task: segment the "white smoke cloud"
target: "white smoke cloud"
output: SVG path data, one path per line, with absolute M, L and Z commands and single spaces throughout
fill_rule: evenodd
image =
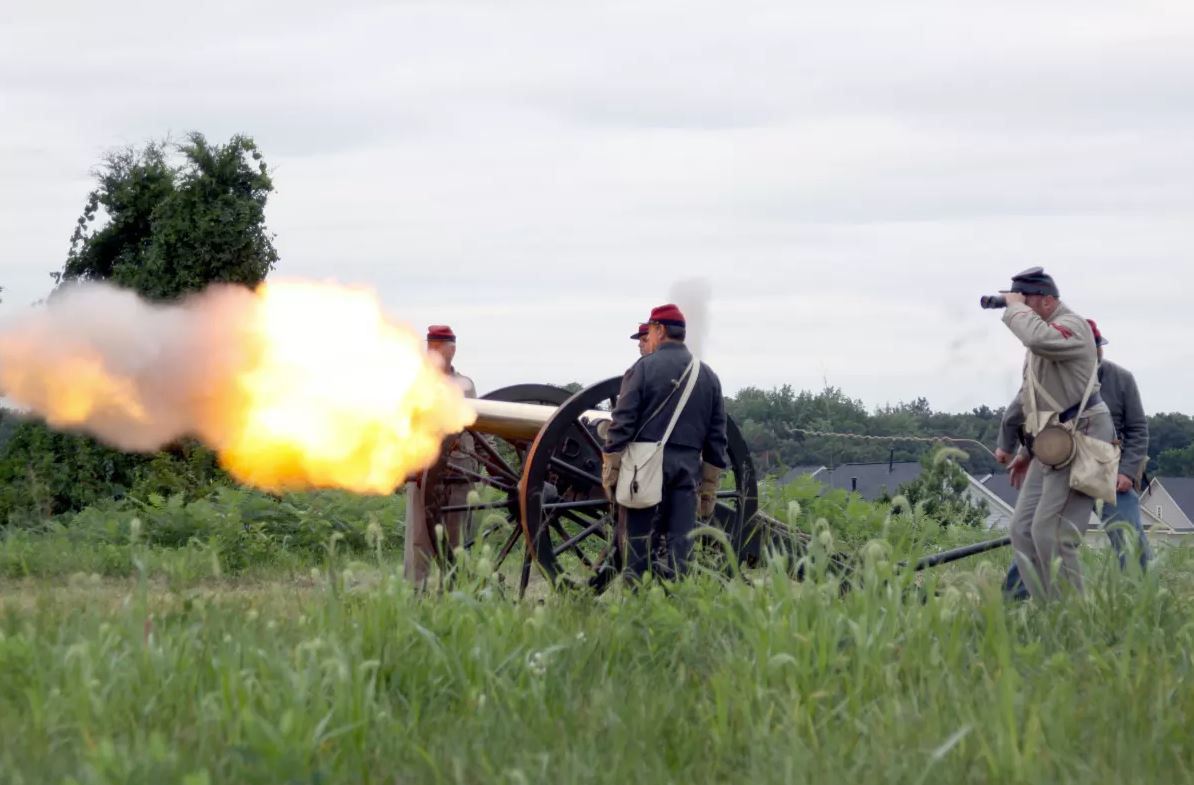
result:
M 148 451 L 186 435 L 200 435 L 197 428 L 210 395 L 245 363 L 244 343 L 234 333 L 244 329 L 252 308 L 252 292 L 238 287 L 216 287 L 179 305 L 161 306 L 146 302 L 132 292 L 100 284 L 85 283 L 65 289 L 46 304 L 0 325 L 0 387 L 16 405 L 41 413 L 52 426 L 83 429 L 123 450 Z
M 668 289 L 668 300 L 678 306 L 685 316 L 687 328 L 687 337 L 686 342 L 691 351 L 698 357 L 703 357 L 710 328 L 711 303 L 713 291 L 712 285 L 708 279 L 700 277 L 677 280 Z

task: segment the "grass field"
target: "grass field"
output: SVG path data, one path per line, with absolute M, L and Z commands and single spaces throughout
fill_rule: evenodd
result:
M 1006 552 L 915 576 L 893 576 L 891 547 L 878 540 L 866 545 L 868 583 L 842 596 L 830 578 L 794 584 L 777 565 L 732 580 L 707 572 L 667 593 L 657 586 L 634 594 L 618 587 L 600 598 L 546 594 L 517 603 L 480 554 L 451 592 L 418 599 L 401 582 L 395 543 L 292 551 L 233 570 L 220 567 L 216 546 L 195 540 L 181 549 L 154 546 L 138 526 L 101 561 L 89 560 L 88 539 L 57 531 L 8 541 L 0 551 L 0 686 L 0 783 L 23 783 L 822 782 L 1176 782 L 1194 779 L 1194 602 L 1194 551 L 1162 547 L 1157 568 L 1145 577 L 1119 575 L 1106 551 L 1087 553 L 1089 597 L 1067 606 L 1006 605 L 997 592 Z

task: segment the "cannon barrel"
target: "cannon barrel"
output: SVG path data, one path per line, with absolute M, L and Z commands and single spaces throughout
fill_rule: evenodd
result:
M 469 430 L 514 440 L 533 440 L 547 423 L 560 409 L 555 406 L 482 399 L 471 399 L 467 402 L 474 408 L 478 417 Z M 610 413 L 597 410 L 587 410 L 580 416 L 586 423 L 595 424 L 600 435 L 604 436 L 604 428 L 602 424 L 611 421 Z

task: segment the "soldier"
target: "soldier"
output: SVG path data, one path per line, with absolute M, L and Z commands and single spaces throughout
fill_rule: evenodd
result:
M 703 519 L 713 514 L 719 479 L 726 466 L 726 417 L 719 378 L 708 366 L 697 363 L 692 371 L 698 374 L 694 388 L 663 450 L 663 493 L 661 503 L 653 507 L 626 510 L 627 577 L 636 582 L 649 568 L 660 575 L 685 573 L 692 551 L 691 535 L 699 513 Z M 693 357 L 685 345 L 686 323 L 683 314 L 674 304 L 654 308 L 649 319 L 646 341 L 649 353 L 639 359 L 624 377 L 604 448 L 602 482 L 610 499 L 614 500 L 623 451 L 633 441 L 660 441 L 679 403 L 685 371 Z M 657 534 L 667 534 L 669 569 L 650 565 L 651 542 Z
M 649 330 L 649 325 L 645 323 L 640 324 L 637 332 L 631 336 L 631 339 L 637 341 L 640 355 L 640 357 L 649 354 L 649 349 L 647 343 L 647 338 Z
M 657 533 L 652 537 L 651 548 L 652 557 L 657 565 L 664 565 L 668 562 L 667 544 L 666 537 L 654 525 L 652 530 Z M 648 345 L 649 323 L 640 323 L 636 332 L 629 337 L 637 341 L 640 357 L 646 356 L 651 350 Z M 625 542 L 627 527 L 626 518 L 627 510 L 619 506 L 617 510 L 618 533 L 619 541 Z M 629 368 L 624 375 L 624 379 L 630 372 Z
M 404 557 L 404 575 L 419 588 L 425 585 L 429 567 L 435 556 L 435 544 L 425 516 L 426 504 L 421 473 L 417 481 L 408 482 L 406 487 L 407 517 Z M 456 348 L 456 336 L 448 325 L 433 325 L 428 328 L 426 339 L 428 352 L 440 357 L 445 373 L 460 387 L 466 398 L 476 398 L 476 389 L 472 379 L 457 372 L 453 364 Z M 448 459 L 452 464 L 472 470 L 475 462 L 468 454 L 471 447 L 471 435 L 466 433 L 451 441 Z M 461 542 L 462 530 L 467 519 L 467 512 L 459 511 L 444 514 L 442 522 L 448 547 L 458 546 Z M 450 486 L 445 504 L 453 506 L 466 505 L 471 483 L 459 482 Z
M 1132 373 L 1115 363 L 1105 360 L 1103 348 L 1108 342 L 1101 334 L 1095 322 L 1090 322 L 1098 347 L 1100 394 L 1110 410 L 1116 433 L 1121 442 L 1121 455 L 1116 490 L 1116 504 L 1103 504 L 1102 517 L 1109 538 L 1118 555 L 1121 568 L 1126 568 L 1126 555 L 1122 528 L 1111 525 L 1119 521 L 1130 523 L 1136 532 L 1138 553 L 1141 569 L 1145 569 L 1152 555 L 1141 519 L 1139 493 L 1143 487 L 1143 476 L 1148 460 L 1149 430 L 1138 387 Z
M 1077 418 L 1077 428 L 1090 437 L 1112 442 L 1115 432 L 1110 413 L 1100 396 L 1096 377 L 1085 411 L 1079 411 L 1084 394 L 1097 373 L 1096 347 L 1090 325 L 1060 301 L 1058 288 L 1052 278 L 1037 266 L 1014 276 L 1003 316 L 1004 323 L 1027 349 L 1024 385 L 1009 407 L 1010 417 L 1026 418 L 1032 437 L 1039 428 L 1031 403 L 1029 386 L 1035 376 L 1034 396 L 1040 403 L 1055 402 L 1042 408 L 1061 408 L 1058 419 L 1064 423 Z M 1060 578 L 1080 592 L 1083 588 L 1078 549 L 1094 503 L 1092 498 L 1069 488 L 1071 465 L 1056 469 L 1047 466 L 1024 449 L 1014 459 L 1003 453 L 1014 486 L 1021 488 L 1011 526 L 1012 543 L 1021 574 L 1029 577 L 1031 595 L 1049 598 L 1060 594 L 1052 573 L 1055 560 L 1060 560 Z
M 1126 569 L 1127 558 L 1123 531 L 1116 523 L 1127 522 L 1136 530 L 1137 552 L 1142 572 L 1151 558 L 1151 550 L 1141 520 L 1139 497 L 1144 472 L 1148 459 L 1149 430 L 1137 384 L 1132 374 L 1120 366 L 1104 359 L 1104 346 L 1109 343 L 1093 320 L 1087 320 L 1095 340 L 1099 365 L 1100 396 L 1109 408 L 1117 437 L 1121 440 L 1122 451 L 1116 489 L 1116 504 L 1103 504 L 1101 519 L 1109 539 L 1118 556 L 1121 569 Z M 1022 412 L 1014 413 L 1010 408 L 1003 419 L 996 458 L 1006 464 L 1020 441 L 1023 422 Z M 1017 564 L 1013 561 L 1004 585 L 1004 592 L 1014 599 L 1023 599 L 1029 595 L 1021 579 Z

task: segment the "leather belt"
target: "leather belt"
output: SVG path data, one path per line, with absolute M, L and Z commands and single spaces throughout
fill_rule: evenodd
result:
M 1059 422 L 1064 423 L 1069 421 L 1078 415 L 1080 403 L 1067 409 L 1059 415 Z M 1103 402 L 1100 394 L 1096 392 L 1091 395 L 1087 402 L 1087 409 Z

